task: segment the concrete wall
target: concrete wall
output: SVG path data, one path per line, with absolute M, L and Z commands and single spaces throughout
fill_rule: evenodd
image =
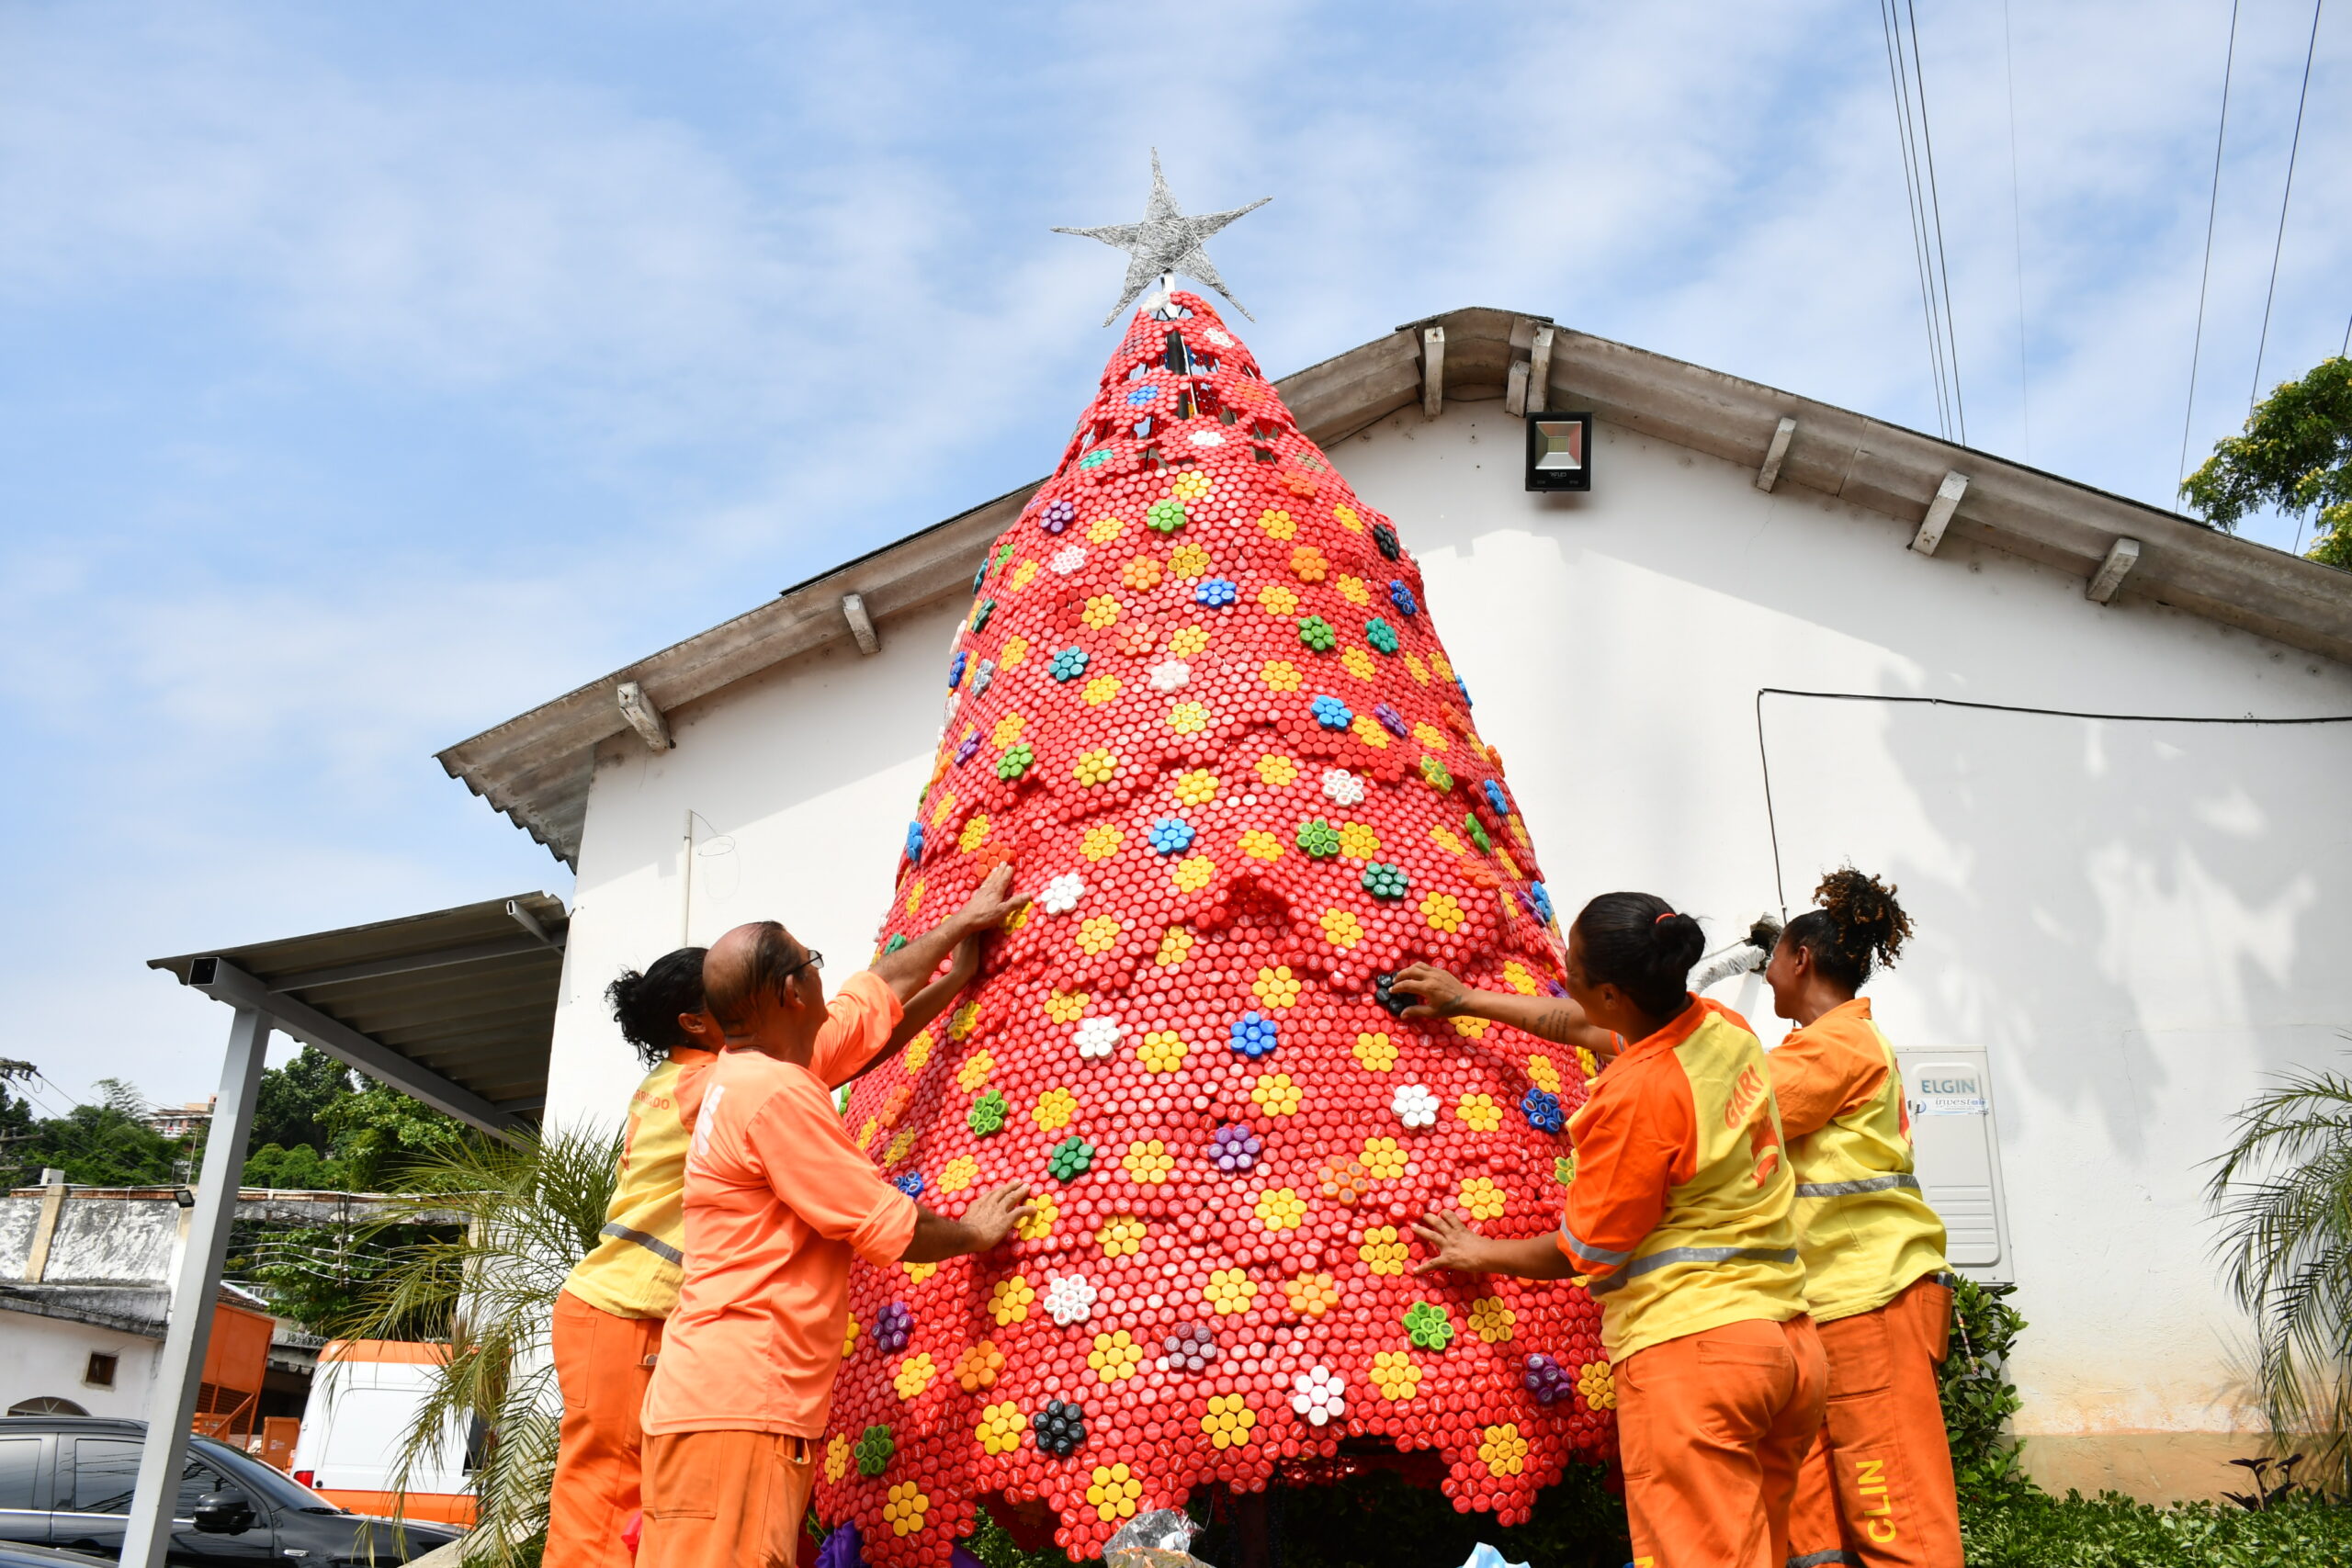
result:
M 183 1212 L 167 1193 L 158 1197 L 126 1200 L 69 1196 L 61 1206 L 40 1280 L 50 1285 L 153 1285 L 170 1279 Z M 44 1200 L 39 1196 L 0 1196 L 0 1280 L 24 1280 Z
M 2352 671 L 2153 605 L 2091 605 L 2076 579 L 1951 543 L 1934 559 L 1906 552 L 1912 527 L 1798 489 L 1764 496 L 1747 469 L 1603 425 L 1591 496 L 1533 498 L 1521 488 L 1521 427 L 1495 403 L 1453 403 L 1435 424 L 1400 414 L 1333 448 L 1333 459 L 1421 558 L 1435 621 L 1506 763 L 1563 910 L 1613 886 L 1655 889 L 1730 933 L 1777 903 L 1773 827 L 1791 909 L 1802 908 L 1819 873 L 1849 859 L 1898 882 L 1921 933 L 1912 958 L 1872 987 L 1883 1023 L 1904 1046 L 1985 1045 L 1995 1070 L 2018 1304 L 2033 1324 L 2016 1365 L 2031 1457 L 2062 1483 L 2125 1484 L 2146 1495 L 2206 1492 L 2237 1477 L 2216 1461 L 2247 1450 L 2238 1376 L 2246 1327 L 2216 1284 L 2199 1168 L 2228 1137 L 2230 1113 L 2276 1068 L 2332 1060 L 2352 1010 L 2352 979 L 2334 958 L 2352 932 L 2352 842 L 2324 804 L 2352 741 L 2346 729 L 2122 724 L 1934 708 L 1768 700 L 1764 721 L 1775 811 L 1768 823 L 1759 771 L 1756 691 L 1769 685 L 2133 713 L 2293 716 L 2352 712 Z M 960 605 L 885 629 L 885 651 L 866 660 L 845 649 L 780 670 L 675 714 L 679 749 L 656 758 L 632 740 L 610 742 L 592 790 L 554 1066 L 550 1114 L 615 1116 L 635 1072 L 595 994 L 609 975 L 677 943 L 683 812 L 699 811 L 693 936 L 773 913 L 829 954 L 837 978 L 866 954 L 938 723 L 945 649 Z
M 0 1412 L 42 1396 L 73 1401 L 90 1416 L 144 1419 L 160 1342 L 129 1333 L 16 1311 L 0 1310 Z M 119 1359 L 112 1388 L 94 1387 L 83 1381 L 92 1352 L 113 1354 Z

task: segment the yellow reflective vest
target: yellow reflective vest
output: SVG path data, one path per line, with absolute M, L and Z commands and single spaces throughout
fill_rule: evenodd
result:
M 1923 1195 L 1915 1170 L 1908 1111 L 1895 1052 L 1871 1020 L 1869 1000 L 1856 998 L 1791 1033 L 1769 1058 L 1796 1181 L 1797 1213 L 1810 1313 L 1818 1321 L 1832 1321 L 1878 1309 L 1919 1278 L 1945 1270 L 1945 1226 Z
M 598 1245 L 573 1268 L 563 1288 L 590 1305 L 622 1317 L 667 1319 L 676 1304 L 684 1267 L 683 1184 L 691 1126 L 715 1053 L 681 1048 L 646 1076 L 632 1097 L 615 1191 Z

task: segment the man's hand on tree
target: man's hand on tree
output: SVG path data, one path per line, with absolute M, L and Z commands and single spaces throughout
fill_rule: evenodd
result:
M 999 865 L 986 876 L 954 919 L 959 933 L 972 936 L 997 929 L 1030 901 L 1029 896 L 1012 893 L 1012 873 L 1009 863 Z
M 961 1223 L 975 1234 L 976 1251 L 989 1251 L 1001 1244 L 1016 1224 L 1035 1213 L 1034 1206 L 1027 1202 L 1031 1190 L 1025 1183 L 1016 1181 L 996 1188 L 973 1201 L 961 1216 Z

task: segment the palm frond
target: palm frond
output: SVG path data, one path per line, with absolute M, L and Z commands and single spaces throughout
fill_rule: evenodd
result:
M 2276 1450 L 2308 1452 L 2317 1469 L 2335 1475 L 2337 1488 L 2352 1495 L 2352 1076 L 2306 1070 L 2282 1076 L 2241 1109 L 2234 1141 L 2214 1162 L 2206 1198 L 2222 1224 L 2218 1246 L 2229 1291 L 2254 1318 L 2257 1336 L 2255 1383 Z
M 545 1529 L 561 1410 L 548 1339 L 554 1300 L 571 1267 L 594 1246 L 612 1197 L 620 1140 L 605 1133 L 566 1130 L 502 1141 L 469 1138 L 411 1168 L 411 1190 L 387 1206 L 378 1228 L 413 1225 L 429 1213 L 446 1226 L 453 1214 L 464 1222 L 461 1235 L 401 1247 L 351 1331 L 356 1337 L 446 1341 L 449 1353 L 404 1435 L 391 1483 L 397 1495 L 456 1443 L 476 1450 L 470 1478 L 478 1521 L 465 1551 L 467 1562 L 516 1568 Z

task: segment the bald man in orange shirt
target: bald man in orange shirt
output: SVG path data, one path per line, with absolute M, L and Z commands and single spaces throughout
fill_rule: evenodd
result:
M 1010 868 L 999 867 L 954 918 L 847 981 L 829 1004 L 818 971 L 822 960 L 774 921 L 736 928 L 712 947 L 705 964 L 705 994 L 729 1045 L 712 1071 L 686 1166 L 684 1207 L 685 1272 L 643 1410 L 645 1527 L 639 1568 L 792 1568 L 813 1479 L 813 1450 L 825 1427 L 846 1329 L 848 1269 L 853 1254 L 876 1265 L 932 1261 L 993 1249 L 1028 1213 L 1026 1186 L 1012 1182 L 973 1200 L 958 1221 L 932 1212 L 886 1181 L 844 1130 L 828 1092 L 885 1048 L 907 1002 L 958 944 L 979 940 L 1026 901 L 1011 894 Z

